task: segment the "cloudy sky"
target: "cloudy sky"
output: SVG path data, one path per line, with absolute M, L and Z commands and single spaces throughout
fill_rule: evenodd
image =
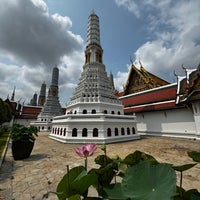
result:
M 87 19 L 93 9 L 100 19 L 101 46 L 104 50 L 103 61 L 106 66 L 107 73 L 113 72 L 116 89 L 121 90 L 126 82 L 130 64 L 130 56 L 138 68 L 139 59 L 148 71 L 172 83 L 176 80 L 173 74 L 174 70 L 180 75 L 184 72 L 181 68 L 182 63 L 186 68 L 196 68 L 200 61 L 200 0 L 181 0 L 177 1 L 171 0 L 147 0 L 143 1 L 133 0 L 0 0 L 0 98 L 5 99 L 8 95 L 11 96 L 14 86 L 16 86 L 16 91 L 15 100 L 25 101 L 27 105 L 35 92 L 39 95 L 41 84 L 45 81 L 48 89 L 50 84 L 52 69 L 57 63 L 60 72 L 59 83 L 59 94 L 61 103 L 64 107 L 72 94 L 80 76 L 84 62 L 84 53 L 86 42 Z

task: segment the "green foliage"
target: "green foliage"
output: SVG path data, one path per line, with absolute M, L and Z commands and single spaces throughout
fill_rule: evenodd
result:
M 174 170 L 167 164 L 161 164 L 153 165 L 149 162 L 144 162 L 144 161 L 129 168 L 126 173 L 121 183 L 122 184 L 117 184 L 115 188 L 110 190 L 105 187 L 104 190 L 107 198 L 114 200 L 119 198 L 124 200 L 128 199 L 141 200 L 141 199 L 148 200 L 153 200 L 158 199 L 167 200 L 174 196 L 176 191 L 176 175 Z M 115 197 L 117 193 L 117 198 Z
M 96 178 L 97 181 L 94 182 L 93 185 L 96 189 L 98 193 L 98 194 L 102 195 L 103 187 L 107 185 L 112 181 L 114 176 L 115 176 L 115 172 L 116 173 L 114 169 L 115 169 L 115 165 L 114 167 L 113 163 L 108 164 L 107 166 L 98 168 L 99 169 L 91 169 L 89 172 L 89 174 L 93 174 Z
M 122 187 L 126 189 L 124 190 L 127 196 L 127 194 L 128 194 L 130 198 L 138 199 L 146 199 L 150 200 L 161 199 L 163 200 L 168 199 L 175 195 L 176 187 L 176 176 L 175 172 L 169 165 L 165 164 L 161 164 L 153 165 L 149 162 L 142 162 L 128 169 L 126 174 L 122 182 Z
M 172 166 L 173 169 L 179 172 L 182 172 L 187 170 L 195 166 L 197 163 L 192 163 L 194 164 L 188 164 L 176 166 Z
M 188 152 L 188 156 L 192 158 L 194 160 L 192 161 L 199 162 L 200 162 L 200 152 L 194 151 L 190 151 L 192 152 Z
M 174 200 L 200 200 L 200 194 L 197 189 L 193 189 L 186 191 L 183 189 L 182 190 L 182 195 L 183 193 L 182 198 L 180 195 L 175 197 Z
M 81 199 L 90 200 L 106 199 L 111 200 L 154 200 L 158 199 L 167 200 L 194 200 L 199 199 L 200 194 L 197 189 L 186 191 L 182 188 L 182 185 L 176 187 L 176 171 L 181 173 L 181 183 L 183 178 L 182 176 L 184 171 L 194 167 L 197 163 L 186 164 L 179 166 L 173 166 L 172 164 L 160 163 L 152 156 L 143 152 L 137 151 L 128 155 L 123 160 L 119 157 L 113 158 L 108 157 L 106 154 L 95 157 L 95 163 L 100 166 L 97 168 L 93 168 L 88 172 L 81 166 L 73 168 L 64 176 L 58 185 L 56 193 L 59 199 L 66 200 L 64 199 L 75 200 Z M 100 197 L 88 197 L 88 190 L 90 186 L 93 186 L 97 191 Z M 191 155 L 197 160 L 199 154 L 196 152 Z
M 37 134 L 38 130 L 37 128 L 32 126 L 28 127 L 26 127 L 23 125 L 18 124 L 14 124 L 12 128 L 10 130 L 11 137 L 13 141 L 21 141 L 28 142 L 26 141 L 34 142 L 35 140 L 35 136 L 39 136 Z
M 1 136 L 5 133 L 9 133 L 9 132 L 8 128 L 9 130 L 8 126 L 4 125 L 2 126 L 0 126 L 0 136 Z
M 10 108 L 8 104 L 9 103 L 4 102 L 0 97 L 0 125 L 1 125 L 5 122 L 9 122 L 12 118 L 12 113 Z
M 191 200 L 199 200 L 200 198 L 200 193 L 199 192 L 195 192 L 191 194 Z
M 95 158 L 95 163 L 101 165 L 99 166 L 104 167 L 109 164 L 113 162 L 113 160 L 107 156 L 105 155 L 100 155 Z
M 144 161 L 147 160 L 152 163 L 157 164 L 158 164 L 158 161 L 152 156 L 143 152 L 139 151 L 135 151 L 134 153 L 127 155 L 123 161 L 125 163 L 128 165 L 134 165 L 140 162 L 140 161 Z
M 91 174 L 88 174 L 83 166 L 79 166 L 74 168 L 73 168 L 70 170 L 68 172 L 62 179 L 58 185 L 57 188 L 57 195 L 60 200 L 64 200 L 64 199 L 68 198 L 71 200 L 76 200 L 80 199 L 80 196 L 84 196 L 87 195 L 87 191 L 90 186 L 95 182 L 95 176 Z

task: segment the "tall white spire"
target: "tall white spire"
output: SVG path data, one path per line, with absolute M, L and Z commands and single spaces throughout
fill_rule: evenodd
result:
M 135 117 L 131 116 L 124 116 L 123 106 L 115 94 L 114 88 L 106 72 L 105 65 L 103 64 L 102 57 L 103 51 L 100 44 L 99 18 L 93 11 L 90 15 L 88 19 L 87 40 L 87 44 L 85 52 L 85 61 L 79 82 L 66 108 L 66 115 L 54 117 L 52 131 L 49 137 L 65 143 L 108 143 L 120 141 L 124 141 L 136 139 L 140 137 L 136 134 L 136 124 Z M 123 132 L 119 135 L 120 131 Z
M 92 45 L 94 45 L 95 44 L 100 46 L 100 36 L 99 21 L 99 17 L 95 14 L 94 9 L 91 14 L 88 18 L 87 36 L 87 46 Z
M 52 75 L 52 79 L 51 84 L 55 86 L 58 86 L 58 82 L 59 72 L 57 65 L 55 65 L 55 67 L 53 69 Z
M 72 105 L 77 103 L 78 102 L 105 102 L 114 103 L 118 105 L 121 104 L 115 94 L 114 88 L 111 84 L 109 77 L 108 77 L 105 69 L 105 65 L 103 64 L 102 57 L 103 51 L 100 45 L 99 19 L 99 18 L 93 11 L 89 17 L 88 18 L 88 29 L 87 33 L 88 41 L 88 45 L 86 48 L 85 53 L 86 61 L 85 59 L 85 64 L 83 67 L 83 71 L 79 80 L 79 82 L 72 97 L 71 97 L 70 101 L 68 105 Z
M 102 57 L 103 51 L 100 44 L 100 36 L 99 21 L 99 17 L 92 11 L 91 15 L 88 18 L 87 38 L 87 44 L 85 52 L 85 64 L 88 64 L 96 62 L 101 63 L 102 63 Z
M 14 101 L 15 95 L 15 87 L 16 89 L 15 85 L 13 91 L 11 98 L 12 101 Z
M 44 82 L 41 86 L 40 94 L 38 100 L 38 104 L 39 106 L 43 106 L 45 102 L 46 98 L 46 87 L 45 80 Z
M 59 101 L 58 92 L 59 89 L 58 88 L 59 70 L 57 66 L 56 65 L 53 69 L 52 74 L 52 78 L 51 85 L 50 85 L 47 98 L 43 108 L 40 114 L 42 116 L 55 116 L 63 114 L 63 112 Z

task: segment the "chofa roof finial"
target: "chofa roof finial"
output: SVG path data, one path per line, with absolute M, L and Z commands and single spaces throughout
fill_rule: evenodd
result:
M 131 55 L 130 57 L 130 61 L 133 66 L 133 61 Z

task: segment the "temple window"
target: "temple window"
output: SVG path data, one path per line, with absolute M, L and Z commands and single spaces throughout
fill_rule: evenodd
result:
M 77 137 L 77 128 L 73 128 L 72 133 L 72 137 Z
M 42 127 L 42 130 L 44 130 L 44 127 Z
M 107 110 L 104 110 L 104 114 L 107 114 Z
M 121 129 L 121 135 L 125 135 L 125 131 L 123 127 Z
M 87 114 L 87 110 L 85 110 L 87 109 L 83 110 L 82 114 L 83 112 L 83 114 Z
M 95 128 L 93 130 L 93 137 L 98 137 L 98 130 L 99 129 Z
M 96 114 L 96 110 L 94 108 L 91 113 L 94 114 Z
M 102 63 L 102 55 L 100 53 L 99 58 L 99 62 Z
M 58 134 L 59 136 L 60 128 L 58 128 L 57 132 L 57 136 Z
M 118 128 L 115 128 L 115 136 L 118 136 Z
M 75 109 L 74 114 L 77 114 L 77 111 Z
M 121 114 L 119 110 L 118 113 L 119 116 Z
M 87 128 L 84 128 L 82 131 L 82 137 L 87 137 Z
M 107 136 L 110 137 L 111 135 L 111 129 L 109 127 L 107 130 Z
M 136 128 L 132 127 L 132 134 L 135 134 L 135 129 Z
M 128 126 L 127 131 L 127 135 L 130 135 L 130 128 Z
M 90 61 L 90 55 L 91 53 L 90 52 L 86 52 L 85 57 L 86 64 L 87 63 L 91 62 Z
M 63 136 L 67 135 L 66 134 L 66 128 L 64 128 L 64 132 Z
M 115 112 L 113 111 L 111 111 L 111 114 L 115 114 Z

